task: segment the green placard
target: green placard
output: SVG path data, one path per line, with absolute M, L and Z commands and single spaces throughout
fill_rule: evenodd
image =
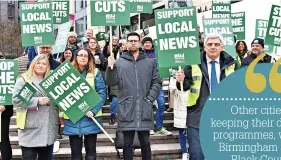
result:
M 104 40 L 103 37 L 103 35 L 106 33 L 104 32 L 98 32 L 96 35 L 97 40 L 99 41 Z
M 153 8 L 152 6 L 153 6 L 152 0 L 130 0 L 130 7 L 131 13 L 152 13 L 153 9 L 152 11 Z
M 8 105 L 12 104 L 12 96 L 15 82 L 18 75 L 18 61 L 16 60 L 0 60 L 0 99 L 0 105 Z
M 200 64 L 200 55 L 198 43 L 197 21 L 196 12 L 196 7 L 187 7 L 189 8 L 165 9 L 157 10 L 155 11 L 157 39 L 158 43 L 157 48 L 159 56 L 158 59 L 159 67 L 171 67 L 189 64 Z
M 236 56 L 235 44 L 234 40 L 234 36 L 232 30 L 232 28 L 231 19 L 203 19 L 203 24 L 205 37 L 208 34 L 220 34 L 223 38 L 224 42 L 224 50 L 230 55 L 235 58 Z
M 231 18 L 231 1 L 229 0 L 213 0 L 212 3 L 212 18 Z
M 268 24 L 267 29 L 265 40 L 265 44 L 277 46 L 281 46 L 281 7 L 276 5 L 272 5 L 272 6 L 271 10 Z
M 130 2 L 127 0 L 92 0 L 90 1 L 91 13 L 91 25 L 94 26 L 115 26 L 126 25 L 130 25 Z
M 265 38 L 268 24 L 268 20 L 256 19 L 255 35 L 255 37 L 264 39 Z M 268 53 L 272 53 L 274 48 L 274 46 L 270 45 L 266 45 L 265 43 L 264 47 L 264 51 Z
M 53 14 L 54 24 L 61 24 L 69 21 L 69 0 L 52 0 L 52 4 Z
M 58 35 L 57 35 L 53 51 L 53 53 L 57 53 L 64 52 L 65 50 L 68 38 L 68 34 L 70 30 L 72 24 L 69 20 L 69 22 L 64 23 L 58 26 Z
M 104 33 L 102 36 L 103 40 L 107 41 L 108 42 L 109 41 L 109 37 L 110 37 L 108 33 Z
M 231 14 L 232 22 L 233 33 L 237 35 L 237 40 L 245 40 L 245 12 L 239 12 L 237 13 L 233 13 Z
M 20 91 L 17 96 L 23 103 L 23 104 L 28 105 L 31 99 L 36 92 L 36 88 L 35 90 L 29 83 L 26 83 Z
M 54 44 L 53 31 L 53 21 L 52 6 L 50 2 L 43 2 L 41 3 L 38 2 L 34 3 L 20 3 L 20 10 L 21 28 L 22 42 L 22 46 L 31 46 L 48 45 L 52 45 Z
M 59 107 L 70 119 L 74 124 L 80 119 L 90 110 L 100 102 L 102 98 L 98 94 L 87 82 L 81 75 L 72 65 L 69 61 L 66 61 L 62 64 L 41 82 L 40 85 L 45 92 L 47 93 L 54 103 L 56 103 Z
M 178 70 L 178 66 L 174 67 L 159 67 L 159 63 L 157 66 L 157 68 L 161 79 L 164 78 L 168 78 L 174 76 L 176 71 Z M 156 50 L 154 50 L 156 57 L 157 60 L 159 56 L 158 54 L 157 47 L 157 39 L 155 39 L 154 41 L 153 39 L 154 49 Z M 183 68 L 185 66 L 182 66 L 182 70 Z

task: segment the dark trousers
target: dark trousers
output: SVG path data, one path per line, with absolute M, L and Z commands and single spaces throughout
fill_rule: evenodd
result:
M 69 136 L 70 141 L 71 153 L 72 160 L 83 160 L 82 154 L 83 136 L 79 137 L 79 135 L 74 135 L 76 136 Z M 97 134 L 93 134 L 89 135 L 85 135 L 84 138 L 85 136 L 84 144 L 86 152 L 86 156 L 85 159 L 88 160 L 96 160 L 96 148 Z
M 188 127 L 188 134 L 189 148 L 189 152 L 190 156 L 189 160 L 203 160 L 205 159 L 203 154 L 200 142 L 199 133 L 199 129 Z
M 151 149 L 150 145 L 149 136 L 150 136 L 149 131 L 138 131 L 138 137 L 140 142 L 141 148 L 142 160 L 151 160 Z M 132 147 L 134 139 L 135 133 L 135 131 L 123 131 L 124 142 L 123 146 L 123 150 L 124 160 L 133 160 L 133 147 Z
M 2 121 L 1 128 L 1 139 L 0 148 L 1 152 L 2 160 L 11 160 L 12 158 L 12 152 L 9 136 L 9 129 L 10 121 L 10 117 L 2 117 L 1 120 Z
M 50 146 L 44 147 L 25 147 L 21 146 L 22 153 L 23 159 L 24 160 L 37 160 L 37 156 L 38 156 L 38 160 L 48 160 L 50 159 L 49 154 L 50 150 Z

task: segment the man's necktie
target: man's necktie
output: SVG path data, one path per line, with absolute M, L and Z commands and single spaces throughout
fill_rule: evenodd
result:
M 211 92 L 215 89 L 218 84 L 216 72 L 216 64 L 215 66 L 216 62 L 217 61 L 213 61 L 209 62 L 211 63 Z

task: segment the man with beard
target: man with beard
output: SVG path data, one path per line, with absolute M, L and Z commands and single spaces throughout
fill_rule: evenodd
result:
M 141 51 L 139 51 L 140 43 L 140 35 L 135 32 L 127 34 L 127 42 L 128 52 L 122 54 L 122 55 L 116 62 L 113 56 L 108 57 L 108 67 L 106 71 L 106 81 L 109 86 L 113 86 L 118 85 L 119 95 L 117 98 L 118 103 L 117 110 L 117 121 L 118 119 L 117 130 L 124 132 L 123 133 L 123 152 L 124 160 L 133 160 L 133 146 L 132 148 L 135 133 L 137 132 L 141 147 L 142 159 L 151 160 L 151 149 L 149 139 L 150 135 L 149 131 L 154 128 L 154 124 L 153 103 L 159 94 L 161 86 L 161 81 L 155 64 L 153 60 L 146 57 L 146 55 Z M 112 65 L 114 69 L 110 69 Z
M 76 54 L 76 52 L 79 48 L 77 45 L 77 34 L 74 32 L 69 32 L 68 36 L 68 40 L 66 48 L 67 48 L 71 49 L 74 54 Z
M 241 65 L 242 67 L 249 66 L 254 59 L 255 59 L 260 55 L 264 53 L 265 53 L 264 50 L 264 40 L 260 38 L 256 38 L 252 41 L 251 46 L 252 50 L 250 54 L 251 55 L 249 55 L 245 58 L 242 60 L 242 64 Z M 276 60 L 271 56 L 267 54 L 266 53 L 265 57 L 264 57 L 257 63 L 274 63 Z

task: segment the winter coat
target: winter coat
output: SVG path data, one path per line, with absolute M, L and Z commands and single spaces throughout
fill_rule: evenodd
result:
M 75 55 L 78 50 L 80 49 L 78 45 L 77 44 L 76 42 L 74 45 L 71 45 L 67 44 L 66 49 L 71 49 L 74 55 Z
M 119 95 L 117 99 L 118 104 L 117 107 L 117 111 L 118 129 L 122 131 L 148 131 L 154 128 L 153 111 L 153 103 L 159 94 L 161 86 L 161 81 L 155 64 L 152 59 L 147 58 L 143 52 L 140 52 L 138 58 L 135 60 L 131 53 L 125 53 L 115 62 L 114 69 L 108 67 L 106 71 L 106 81 L 109 86 L 113 86 L 118 85 Z
M 36 46 L 27 46 L 26 48 L 25 46 L 24 53 L 25 51 L 28 55 L 28 62 L 30 62 L 36 57 L 38 53 L 37 52 Z
M 154 62 L 156 65 L 157 67 L 157 59 L 154 49 L 150 50 L 150 51 L 143 49 L 144 54 L 145 52 L 146 57 L 154 60 Z
M 2 112 L 1 117 L 4 118 L 9 118 L 13 116 L 13 111 L 14 113 L 13 109 L 13 105 L 5 105 L 4 108 L 5 106 L 5 111 Z
M 242 59 L 241 63 L 241 67 L 249 66 L 253 60 L 257 58 L 257 55 L 252 53 L 251 54 L 246 57 L 247 58 Z M 267 54 L 265 55 L 267 56 L 263 57 L 264 58 L 257 63 L 272 63 L 276 61 L 273 57 Z
M 34 77 L 32 78 L 32 82 L 34 86 L 39 89 L 40 92 L 37 91 L 30 101 L 29 105 L 24 105 L 21 101 L 17 96 L 20 91 L 25 84 L 26 83 L 23 77 L 19 77 L 16 82 L 14 89 L 13 96 L 13 106 L 20 106 L 27 109 L 27 115 L 25 121 L 25 125 L 24 129 L 18 129 L 18 133 L 19 143 L 20 146 L 29 147 L 45 147 L 51 145 L 56 141 L 58 132 L 59 118 L 58 113 L 58 109 L 52 101 L 46 105 L 42 105 L 38 104 L 38 99 L 43 96 L 40 93 L 46 94 L 38 84 L 42 81 Z M 17 110 L 18 113 L 18 107 Z
M 193 106 L 188 106 L 187 111 L 187 126 L 190 127 L 195 128 L 199 128 L 200 119 L 203 108 L 207 99 L 210 94 L 209 87 L 210 86 L 209 79 L 207 62 L 206 55 L 206 51 L 204 51 L 201 55 L 201 64 L 198 64 L 199 68 L 200 68 L 203 76 L 202 75 L 202 80 L 200 92 L 200 95 L 195 105 Z M 225 73 L 225 69 L 230 66 L 234 64 L 235 62 L 234 58 L 233 58 L 228 54 L 226 52 L 222 51 L 220 54 L 220 66 L 221 70 L 220 81 L 221 81 L 226 77 Z M 192 69 L 190 65 L 187 65 L 184 69 L 185 78 L 183 82 L 183 90 L 185 91 L 189 90 L 191 86 L 193 83 L 192 73 Z M 180 83 L 177 82 L 177 86 L 178 90 L 182 90 L 180 88 Z
M 74 124 L 71 120 L 67 119 L 65 119 L 64 125 L 64 129 L 63 131 L 64 135 L 82 135 L 97 134 L 102 132 L 101 130 L 95 123 L 90 117 L 89 119 L 86 115 Z M 103 79 L 100 71 L 99 70 L 95 78 L 95 91 L 101 96 L 102 100 L 90 111 L 94 113 L 95 116 L 101 109 L 104 104 L 106 99 L 105 86 L 104 81 Z M 102 117 L 95 117 L 95 118 L 99 123 L 102 127 Z M 87 69 L 82 72 L 82 75 L 85 79 L 87 74 Z

